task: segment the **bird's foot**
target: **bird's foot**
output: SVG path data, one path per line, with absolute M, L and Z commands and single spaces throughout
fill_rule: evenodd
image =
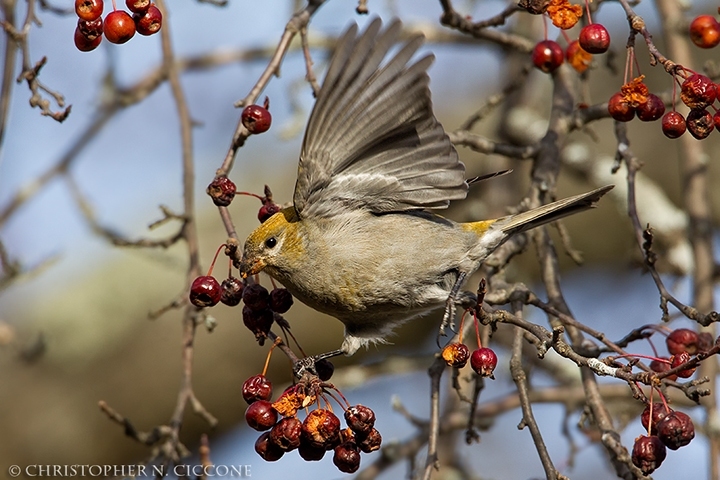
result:
M 293 372 L 296 378 L 300 379 L 307 374 L 318 376 L 316 365 L 318 361 L 345 354 L 344 350 L 334 350 L 321 354 L 301 358 L 295 361 L 293 365 Z

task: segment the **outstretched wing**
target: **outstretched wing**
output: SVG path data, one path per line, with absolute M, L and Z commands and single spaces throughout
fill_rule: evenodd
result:
M 338 44 L 308 123 L 300 158 L 294 196 L 294 205 L 300 218 L 330 216 L 351 209 L 365 209 L 374 213 L 381 213 L 426 208 L 446 208 L 450 200 L 465 198 L 468 189 L 464 166 L 458 159 L 458 154 L 432 112 L 427 70 L 435 57 L 429 55 L 408 66 L 409 61 L 424 41 L 421 35 L 415 36 L 381 67 L 381 63 L 395 43 L 402 27 L 400 21 L 394 21 L 381 33 L 381 20 L 375 19 L 359 37 L 356 24 L 349 28 Z

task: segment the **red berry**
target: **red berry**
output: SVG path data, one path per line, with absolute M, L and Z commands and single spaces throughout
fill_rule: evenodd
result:
M 657 373 L 661 373 L 671 369 L 670 363 L 669 362 L 669 358 L 665 357 L 660 357 L 660 359 L 652 360 L 649 366 L 651 370 Z M 676 380 L 678 376 L 674 375 L 669 375 L 671 376 L 665 377 L 669 380 Z M 668 360 L 666 362 L 660 360 Z
M 471 359 L 471 367 L 476 373 L 484 377 L 489 377 L 494 379 L 493 372 L 497 364 L 497 357 L 494 351 L 489 348 L 483 347 L 472 352 Z
M 689 353 L 685 351 L 683 351 L 671 357 L 671 368 L 675 368 L 689 361 L 691 357 Z M 677 375 L 682 378 L 687 378 L 693 375 L 695 371 L 696 367 L 693 367 L 677 372 Z
M 229 277 L 221 282 L 221 302 L 229 306 L 236 306 L 241 302 L 244 288 L 243 282 L 239 279 L 234 277 Z
M 257 440 L 255 444 L 255 450 L 265 461 L 272 462 L 278 460 L 286 453 L 269 440 L 270 432 L 264 432 Z
M 270 308 L 270 295 L 266 288 L 256 282 L 245 286 L 243 293 L 243 301 L 248 308 L 252 310 L 264 310 Z
M 244 325 L 253 332 L 260 345 L 262 345 L 274 321 L 274 313 L 269 309 L 256 310 L 252 309 L 246 305 L 243 309 L 242 313 Z
M 111 43 L 122 44 L 130 40 L 135 35 L 135 24 L 132 18 L 127 12 L 120 10 L 116 10 L 106 15 L 104 22 L 104 33 L 106 37 Z
M 328 381 L 332 376 L 334 372 L 334 366 L 330 360 L 326 359 L 322 359 L 315 362 L 315 369 L 321 381 Z
M 149 36 L 158 32 L 162 26 L 162 13 L 153 3 L 145 12 L 133 14 L 133 18 L 137 32 L 142 35 Z
M 280 206 L 274 203 L 267 203 L 263 204 L 259 210 L 258 215 L 258 219 L 262 224 L 276 213 L 280 211 Z
M 344 443 L 338 446 L 334 449 L 333 462 L 340 471 L 346 473 L 354 473 L 359 469 L 360 463 L 360 452 L 355 442 L 351 440 Z
M 663 116 L 661 124 L 662 124 L 662 130 L 665 136 L 672 139 L 678 138 L 686 132 L 686 122 L 684 117 L 679 113 L 675 111 L 670 111 Z
M 300 446 L 302 429 L 302 424 L 297 417 L 287 417 L 282 419 L 274 426 L 270 432 L 270 441 L 276 445 L 282 450 L 286 452 L 296 449 Z
M 324 456 L 327 450 L 324 448 L 319 448 L 308 443 L 301 438 L 301 442 L 298 448 L 298 452 L 301 458 L 302 458 L 306 461 L 317 461 L 321 460 Z
M 126 5 L 129 10 L 135 13 L 143 13 L 148 10 L 151 4 L 151 0 L 126 0 Z
M 611 117 L 617 121 L 623 122 L 627 122 L 631 120 L 635 117 L 635 108 L 630 105 L 624 98 L 621 92 L 617 92 L 608 100 L 608 111 Z
M 245 416 L 247 424 L 252 428 L 259 431 L 265 431 L 271 429 L 278 422 L 278 414 L 269 401 L 264 400 L 260 400 L 250 404 L 246 411 Z
M 78 23 L 77 26 L 80 33 L 90 41 L 94 41 L 98 37 L 102 36 L 103 32 L 103 21 L 101 17 L 98 17 L 97 19 L 89 21 L 81 19 L 78 19 Z
M 337 416 L 328 410 L 322 409 L 317 409 L 309 413 L 302 424 L 302 430 L 303 440 L 312 446 L 319 448 L 325 449 L 334 442 L 340 436 L 340 421 Z
M 101 17 L 104 7 L 103 0 L 75 0 L 75 11 L 78 17 L 83 20 L 91 21 Z
M 363 405 L 356 405 L 348 408 L 344 413 L 344 417 L 349 428 L 354 432 L 362 435 L 367 434 L 373 429 L 375 421 L 375 415 L 372 409 Z
M 586 26 L 581 29 L 578 40 L 581 47 L 586 51 L 592 54 L 600 54 L 604 53 L 609 49 L 610 43 L 610 38 L 609 33 L 603 25 L 596 23 L 586 25 Z
M 641 422 L 644 428 L 648 431 L 651 436 L 657 433 L 657 424 L 669 413 L 668 410 L 663 403 L 659 402 L 652 403 L 652 420 L 650 423 L 650 405 L 647 404 L 641 415 Z
M 655 469 L 659 467 L 666 457 L 666 447 L 657 436 L 645 436 L 643 435 L 635 439 L 632 454 L 632 461 L 634 465 L 641 469 L 645 475 L 652 473 Z
M 651 93 L 648 96 L 647 102 L 639 105 L 636 110 L 638 118 L 642 121 L 654 121 L 660 119 L 665 112 L 665 106 L 662 100 L 656 95 Z
M 227 177 L 223 175 L 215 178 L 213 180 L 207 187 L 206 192 L 211 198 L 214 204 L 218 206 L 228 206 L 234 198 L 236 194 L 236 185 Z
M 370 453 L 380 449 L 382 441 L 382 437 L 377 429 L 373 428 L 369 433 L 361 438 L 356 438 L 357 445 L 362 452 L 366 453 Z
M 293 303 L 293 297 L 291 293 L 285 288 L 274 288 L 270 293 L 270 307 L 273 311 L 281 314 L 285 313 L 289 310 Z
M 658 436 L 665 445 L 672 450 L 676 450 L 681 447 L 687 445 L 695 437 L 695 432 L 693 423 L 689 416 L 682 412 L 673 411 L 662 419 L 657 425 Z
M 720 43 L 720 24 L 712 15 L 700 15 L 691 22 L 689 30 L 691 39 L 695 45 L 701 48 L 712 48 L 716 46 Z
M 99 46 L 102 40 L 102 36 L 98 36 L 92 40 L 88 39 L 81 31 L 79 26 L 77 26 L 74 35 L 74 42 L 77 49 L 83 52 L 87 52 L 93 50 Z
M 214 277 L 210 276 L 199 276 L 192 283 L 189 297 L 192 304 L 198 307 L 208 307 L 216 305 L 221 300 L 222 292 L 220 285 Z
M 564 59 L 563 50 L 557 42 L 550 40 L 545 40 L 536 44 L 531 55 L 532 61 L 535 67 L 546 73 L 550 73 L 557 69 L 563 63 Z
M 696 331 L 685 328 L 680 328 L 672 331 L 666 338 L 666 343 L 669 353 L 673 355 L 686 351 L 691 354 L 695 354 L 697 350 L 698 335 Z
M 272 118 L 269 111 L 261 106 L 257 105 L 250 105 L 245 107 L 242 113 L 241 118 L 243 124 L 248 131 L 252 134 L 258 134 L 267 131 L 270 127 Z
M 272 384 L 268 378 L 262 374 L 258 374 L 247 379 L 242 386 L 242 393 L 243 397 L 248 404 L 251 404 L 260 400 L 269 401 L 272 396 Z
M 706 109 L 692 109 L 688 115 L 686 120 L 687 128 L 691 135 L 695 138 L 701 140 L 709 136 L 714 128 L 714 122 L 713 117 Z
M 717 94 L 717 88 L 715 84 L 711 79 L 704 75 L 697 74 L 693 74 L 683 81 L 681 88 L 681 99 L 686 105 L 692 109 L 703 109 L 711 104 L 715 101 Z

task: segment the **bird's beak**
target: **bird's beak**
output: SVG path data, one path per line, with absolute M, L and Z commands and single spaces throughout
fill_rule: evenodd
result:
M 257 259 L 253 260 L 243 256 L 239 269 L 241 277 L 244 279 L 251 275 L 255 275 L 261 271 L 266 267 L 265 262 L 261 259 Z

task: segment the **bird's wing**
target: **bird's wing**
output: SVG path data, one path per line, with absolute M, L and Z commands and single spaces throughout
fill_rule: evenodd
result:
M 412 64 L 408 63 L 423 42 L 422 35 L 414 36 L 391 58 L 381 65 L 389 50 L 394 45 L 402 27 L 400 21 L 394 21 L 381 33 L 381 20 L 375 19 L 359 37 L 356 24 L 349 28 L 339 41 L 307 126 L 298 167 L 298 174 L 294 195 L 294 204 L 300 218 L 330 216 L 351 209 L 365 209 L 374 213 L 382 213 L 427 208 L 445 208 L 451 200 L 465 198 L 468 189 L 464 166 L 458 159 L 457 153 L 432 111 L 427 71 L 434 58 L 431 54 Z

